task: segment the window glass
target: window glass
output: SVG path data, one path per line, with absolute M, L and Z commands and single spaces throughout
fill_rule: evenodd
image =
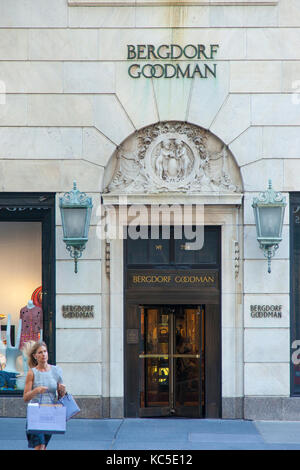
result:
M 183 230 L 177 230 L 173 227 L 171 231 L 162 231 L 161 226 L 159 230 L 149 230 L 148 239 L 143 239 L 139 238 L 135 240 L 128 237 L 127 242 L 127 265 L 134 265 L 192 265 L 203 264 L 214 265 L 219 263 L 219 231 L 215 229 L 205 227 L 203 233 L 201 229 L 196 238 L 191 238 L 191 234 L 196 231 L 190 227 L 190 233 L 187 233 Z
M 205 230 L 203 240 L 201 237 L 200 243 L 196 243 L 196 238 L 192 239 L 193 240 L 187 239 L 184 235 L 181 240 L 175 240 L 175 264 L 186 264 L 190 265 L 195 264 L 216 264 L 219 262 L 218 245 L 218 232 L 211 230 Z M 195 249 L 198 245 L 200 244 L 200 249 Z
M 41 222 L 0 222 L 0 258 L 1 262 L 0 281 L 0 392 L 9 392 L 17 390 L 23 390 L 28 367 L 27 361 L 22 349 L 28 341 L 41 339 L 43 332 L 43 315 L 41 301 L 42 265 L 41 242 Z

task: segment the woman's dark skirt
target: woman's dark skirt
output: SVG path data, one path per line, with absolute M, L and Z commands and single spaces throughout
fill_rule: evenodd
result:
M 28 442 L 28 447 L 30 448 L 34 448 L 38 446 L 43 444 L 44 445 L 47 447 L 51 437 L 51 434 L 36 434 L 28 433 L 26 430 L 26 434 Z

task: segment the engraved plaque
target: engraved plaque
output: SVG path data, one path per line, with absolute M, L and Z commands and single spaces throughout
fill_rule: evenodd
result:
M 127 329 L 127 344 L 138 344 L 139 340 L 139 338 L 138 329 Z

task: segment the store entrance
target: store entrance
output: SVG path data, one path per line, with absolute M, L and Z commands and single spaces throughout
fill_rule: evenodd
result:
M 140 306 L 141 323 L 141 350 L 139 355 L 140 365 L 140 416 L 178 416 L 203 418 L 204 406 L 205 375 L 204 370 L 205 364 L 204 337 L 205 305 L 194 306 L 180 305 L 159 305 L 155 306 Z
M 165 239 L 160 226 L 159 239 L 127 239 L 124 243 L 124 411 L 125 417 L 153 417 L 170 416 L 204 418 L 221 418 L 221 412 L 221 279 L 221 269 L 220 258 L 221 236 L 220 227 L 204 227 L 204 243 L 202 249 L 192 250 L 186 238 L 179 239 L 175 237 L 175 229 L 171 231 L 170 239 Z

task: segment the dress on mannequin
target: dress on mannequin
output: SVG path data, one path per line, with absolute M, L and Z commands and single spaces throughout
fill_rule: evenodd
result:
M 40 332 L 43 328 L 43 313 L 42 308 L 35 306 L 31 299 L 29 300 L 27 305 L 23 307 L 20 311 L 20 318 L 22 321 L 22 327 L 20 343 L 20 349 L 23 347 L 24 343 L 31 340 L 35 341 L 39 341 L 39 336 Z

